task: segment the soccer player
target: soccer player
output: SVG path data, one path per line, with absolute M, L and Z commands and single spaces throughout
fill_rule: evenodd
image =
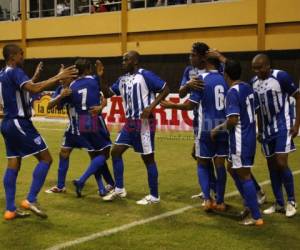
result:
M 160 202 L 160 197 L 158 191 L 158 171 L 154 156 L 155 119 L 152 113 L 153 109 L 168 95 L 169 91 L 167 83 L 150 71 L 143 69 L 139 67 L 139 53 L 135 51 L 129 51 L 123 55 L 123 68 L 126 73 L 114 83 L 110 89 L 103 83 L 103 92 L 105 97 L 108 98 L 114 95 L 122 96 L 125 103 L 126 117 L 127 119 L 116 140 L 111 152 L 115 179 L 116 187 L 113 191 L 102 199 L 109 202 L 117 197 L 126 197 L 126 191 L 124 187 L 123 176 L 124 167 L 122 157 L 123 153 L 130 147 L 140 154 L 145 164 L 147 169 L 150 194 L 136 202 L 140 205 L 145 205 Z
M 72 118 L 71 114 L 75 115 L 74 114 L 74 107 L 68 104 L 66 104 L 67 111 L 69 120 L 69 124 L 64 134 L 63 141 L 59 155 L 59 161 L 58 174 L 57 185 L 54 186 L 46 191 L 46 193 L 66 193 L 65 183 L 66 175 L 69 168 L 69 159 L 72 152 L 74 148 L 81 148 L 82 146 L 81 141 L 84 140 L 81 136 L 76 133 L 72 128 Z M 68 85 L 75 79 L 65 79 L 62 83 L 56 90 L 51 101 L 50 101 L 48 105 L 48 109 L 54 108 L 56 106 L 59 108 L 63 108 L 62 104 L 64 104 L 64 98 L 72 94 L 72 92 Z M 106 162 L 102 170 L 103 178 L 107 181 L 108 185 L 105 187 L 102 181 L 101 173 L 96 173 L 95 177 L 98 184 L 98 190 L 100 195 L 103 196 L 114 187 L 114 182 L 107 165 Z M 101 102 L 100 106 L 95 106 L 91 108 L 96 115 L 101 114 L 102 110 L 106 105 L 106 99 L 101 97 Z M 99 80 L 97 77 L 95 79 Z
M 175 104 L 170 102 L 164 101 L 161 105 L 166 108 L 172 108 L 184 110 L 190 110 L 197 107 L 198 126 L 197 130 L 195 149 L 195 153 L 197 158 L 198 168 L 198 178 L 204 197 L 204 210 L 209 211 L 213 209 L 224 211 L 226 208 L 224 201 L 225 188 L 226 182 L 226 175 L 225 160 L 228 155 L 228 138 L 226 132 L 220 133 L 217 137 L 215 142 L 212 141 L 210 137 L 210 130 L 221 123 L 226 120 L 225 113 L 225 106 L 224 102 L 227 91 L 228 88 L 223 76 L 219 73 L 217 69 L 220 65 L 219 59 L 209 55 L 206 60 L 206 73 L 201 74 L 199 78 L 204 81 L 204 89 L 200 91 L 198 90 L 192 91 L 188 102 L 181 104 Z M 213 159 L 217 174 L 216 189 L 216 193 L 217 197 L 216 204 L 210 194 L 210 187 L 209 183 L 210 177 L 210 163 Z
M 255 225 L 259 226 L 263 225 L 263 220 L 262 220 L 256 195 L 255 185 L 251 176 L 251 169 L 254 163 L 254 160 L 256 148 L 256 133 L 255 110 L 255 102 L 253 90 L 249 84 L 245 83 L 240 80 L 241 72 L 241 67 L 238 61 L 227 60 L 225 64 L 225 78 L 230 87 L 227 93 L 226 100 L 226 121 L 212 130 L 211 135 L 212 139 L 217 138 L 217 135 L 227 130 L 229 131 L 229 159 L 232 163 L 232 170 L 236 173 L 238 178 L 235 178 L 235 180 L 237 187 L 245 201 L 246 205 L 250 210 L 252 218 L 246 218 L 240 223 L 246 226 L 251 225 Z
M 97 175 L 96 179 L 99 179 L 105 168 L 108 170 L 106 163 L 106 160 L 109 156 L 109 152 L 111 145 L 110 136 L 103 119 L 102 115 L 99 115 L 97 108 L 100 106 L 100 89 L 99 82 L 91 75 L 92 69 L 92 65 L 90 60 L 82 58 L 75 61 L 75 65 L 78 70 L 78 78 L 71 83 L 69 87 L 71 91 L 70 95 L 62 100 L 60 104 L 66 104 L 70 105 L 70 114 L 71 120 L 67 135 L 63 144 L 66 148 L 74 147 L 86 149 L 90 156 L 91 160 L 90 164 L 82 176 L 78 179 L 73 181 L 78 198 L 82 196 L 82 190 L 87 179 L 92 175 Z M 60 176 L 58 181 L 62 181 L 64 176 Z
M 179 97 L 184 98 L 193 91 L 199 91 L 203 89 L 203 83 L 199 79 L 200 74 L 205 73 L 206 69 L 206 56 L 209 51 L 209 46 L 206 44 L 201 42 L 197 42 L 192 45 L 192 47 L 189 58 L 190 60 L 190 65 L 185 68 L 181 82 L 179 92 Z M 209 165 L 210 173 L 210 186 L 212 191 L 216 194 L 216 179 L 213 164 Z M 197 136 L 198 121 L 198 117 L 197 106 L 193 111 L 193 124 L 194 136 Z M 194 142 L 192 152 L 192 156 L 196 161 L 195 152 L 195 144 Z M 200 197 L 203 198 L 203 191 L 198 195 L 193 195 L 192 198 Z
M 76 77 L 77 71 L 74 66 L 69 67 L 63 70 L 55 76 L 45 81 L 39 82 L 33 82 L 25 73 L 22 68 L 24 60 L 23 51 L 17 44 L 8 44 L 3 47 L 3 56 L 7 66 L 0 73 L 1 90 L 4 108 L 4 118 L 1 125 L 1 130 L 6 146 L 6 153 L 8 160 L 7 168 L 3 179 L 6 198 L 6 210 L 4 214 L 4 219 L 9 220 L 19 217 L 29 216 L 27 212 L 17 210 L 15 203 L 16 181 L 22 158 L 32 155 L 39 161 L 33 173 L 33 178 L 29 193 L 26 199 L 22 201 L 21 206 L 22 208 L 30 210 L 40 217 L 46 218 L 47 216 L 43 210 L 37 204 L 37 196 L 40 190 L 43 185 L 49 169 L 52 162 L 52 158 L 43 139 L 33 125 L 30 119 L 31 115 L 30 94 L 39 93 L 46 89 L 53 87 L 58 84 L 59 80 L 72 77 Z
M 294 188 L 293 175 L 288 165 L 288 157 L 289 153 L 295 150 L 293 139 L 298 133 L 300 121 L 300 97 L 299 90 L 287 72 L 280 70 L 271 69 L 269 58 L 264 54 L 257 54 L 252 61 L 252 68 L 256 75 L 252 81 L 253 88 L 259 100 L 260 108 L 258 111 L 258 120 L 259 136 L 261 140 L 264 153 L 266 157 L 273 191 L 276 201 L 271 207 L 263 211 L 266 214 L 271 214 L 275 212 L 285 212 L 287 217 L 293 217 L 296 213 L 296 206 Z M 296 117 L 294 117 L 294 113 L 290 105 L 290 97 L 295 97 L 296 103 Z M 287 195 L 287 200 L 286 209 L 282 190 L 282 183 L 285 188 Z

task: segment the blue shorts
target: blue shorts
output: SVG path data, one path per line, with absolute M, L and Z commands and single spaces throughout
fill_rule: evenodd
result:
M 228 161 L 232 162 L 232 168 L 234 169 L 243 168 L 241 167 L 247 168 L 251 168 L 254 164 L 255 155 L 251 156 L 246 156 L 233 154 L 229 154 L 229 156 Z
M 143 154 L 149 154 L 154 153 L 154 144 L 155 132 L 156 124 L 155 119 L 128 119 L 116 138 L 115 145 L 125 145 L 133 147 L 134 151 Z
M 228 139 L 224 138 L 217 137 L 215 141 L 213 142 L 209 136 L 201 136 L 201 138 L 196 138 L 195 141 L 195 153 L 197 157 L 202 158 L 213 158 L 217 156 L 218 157 L 227 157 L 229 148 L 228 143 Z
M 88 151 L 100 151 L 112 145 L 109 132 L 104 122 L 102 120 L 100 123 L 100 127 L 98 127 L 97 131 L 91 132 L 81 132 L 78 134 L 72 133 L 70 130 L 66 131 L 64 135 L 62 144 L 62 148 L 80 148 L 84 149 Z
M 7 158 L 24 157 L 36 154 L 47 149 L 47 146 L 44 140 L 35 128 L 31 120 L 27 119 L 19 118 L 14 119 L 3 119 L 1 126 L 1 132 L 3 136 L 6 148 L 6 152 Z
M 267 158 L 272 156 L 277 153 L 289 153 L 296 150 L 295 147 L 293 140 L 291 136 L 287 130 L 282 130 L 284 131 L 280 131 L 275 135 L 271 138 L 264 139 L 262 143 L 262 148 L 264 153 Z

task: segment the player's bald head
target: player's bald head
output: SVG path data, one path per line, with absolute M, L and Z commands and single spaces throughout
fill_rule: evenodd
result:
M 17 54 L 22 51 L 22 50 L 19 45 L 15 44 L 8 44 L 3 47 L 3 56 L 5 61 L 8 62 L 8 60 L 10 60 L 12 56 L 16 55 Z
M 264 54 L 259 54 L 255 56 L 252 61 L 252 69 L 258 78 L 263 80 L 268 78 L 269 77 L 271 68 L 270 67 L 270 61 L 268 56 Z
M 138 52 L 133 50 L 131 51 L 126 52 L 123 56 L 122 66 L 124 71 L 132 73 L 137 70 L 139 62 L 139 56 L 140 56 Z
M 253 58 L 252 63 L 252 64 L 254 63 L 258 63 L 263 65 L 270 66 L 270 61 L 269 57 L 265 54 L 262 53 L 257 55 Z

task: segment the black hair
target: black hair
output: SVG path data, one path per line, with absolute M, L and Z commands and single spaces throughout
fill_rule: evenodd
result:
M 208 63 L 214 66 L 217 70 L 221 68 L 221 64 L 219 59 L 215 56 L 208 56 L 207 59 L 207 63 Z
M 225 63 L 225 72 L 229 77 L 232 80 L 239 80 L 241 76 L 242 70 L 240 62 L 233 60 L 230 59 L 230 60 L 227 59 Z
M 86 58 L 79 58 L 74 62 L 76 63 L 74 63 L 78 71 L 78 75 L 80 75 L 84 74 L 85 71 L 88 70 L 92 69 L 92 64 L 90 60 Z
M 206 44 L 202 42 L 195 42 L 194 44 L 193 42 L 192 49 L 193 50 L 198 54 L 204 56 L 202 55 L 206 55 L 206 54 L 209 50 L 209 46 Z
M 16 44 L 12 44 L 13 43 L 9 44 L 6 44 L 3 48 L 3 56 L 6 63 L 10 58 L 11 56 L 16 54 L 20 51 L 20 47 Z

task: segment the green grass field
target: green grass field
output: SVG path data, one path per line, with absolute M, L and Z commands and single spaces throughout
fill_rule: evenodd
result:
M 89 180 L 84 190 L 84 198 L 76 198 L 71 181 L 79 176 L 87 166 L 89 160 L 85 151 L 75 150 L 71 157 L 69 172 L 67 178 L 67 194 L 47 194 L 43 191 L 56 183 L 58 156 L 64 125 L 53 123 L 36 123 L 38 129 L 46 140 L 52 154 L 54 161 L 43 189 L 39 196 L 39 201 L 48 214 L 49 218 L 44 220 L 33 215 L 28 218 L 21 220 L 8 221 L 1 220 L 0 227 L 0 249 L 46 249 L 55 245 L 133 222 L 148 218 L 191 205 L 199 204 L 201 200 L 191 200 L 190 196 L 199 192 L 196 174 L 196 165 L 190 156 L 191 147 L 193 142 L 189 132 L 165 132 L 157 133 L 156 146 L 156 159 L 159 169 L 159 175 L 161 203 L 145 207 L 136 206 L 135 201 L 143 197 L 148 191 L 145 168 L 138 154 L 130 150 L 124 156 L 125 170 L 125 183 L 129 198 L 109 203 L 103 202 L 97 194 L 97 189 L 94 177 Z M 69 247 L 69 249 L 163 249 L 289 249 L 300 249 L 300 214 L 296 215 L 292 220 L 280 214 L 264 217 L 266 224 L 261 228 L 238 226 L 236 213 L 242 209 L 241 200 L 237 195 L 226 200 L 231 207 L 226 214 L 207 214 L 198 207 L 191 208 L 182 213 L 135 227 L 109 236 L 99 238 Z M 36 163 L 35 158 L 31 157 L 23 161 L 17 184 L 17 204 L 26 196 L 31 182 L 31 173 Z M 269 179 L 264 158 L 258 148 L 254 172 L 259 182 Z M 300 159 L 299 153 L 297 152 L 290 156 L 290 166 L 294 171 L 299 169 Z M 1 179 L 6 166 L 3 141 L 1 138 Z M 270 185 L 265 185 L 264 189 L 268 197 L 268 203 L 262 207 L 267 207 L 273 200 Z M 300 199 L 300 175 L 295 175 L 295 183 L 298 201 Z M 229 176 L 226 194 L 236 190 Z M 3 186 L 1 182 L 1 189 L 0 204 L 3 211 L 5 207 Z M 113 140 L 116 134 L 112 133 Z M 111 161 L 108 162 L 111 170 Z M 295 143 L 300 143 L 298 138 Z

